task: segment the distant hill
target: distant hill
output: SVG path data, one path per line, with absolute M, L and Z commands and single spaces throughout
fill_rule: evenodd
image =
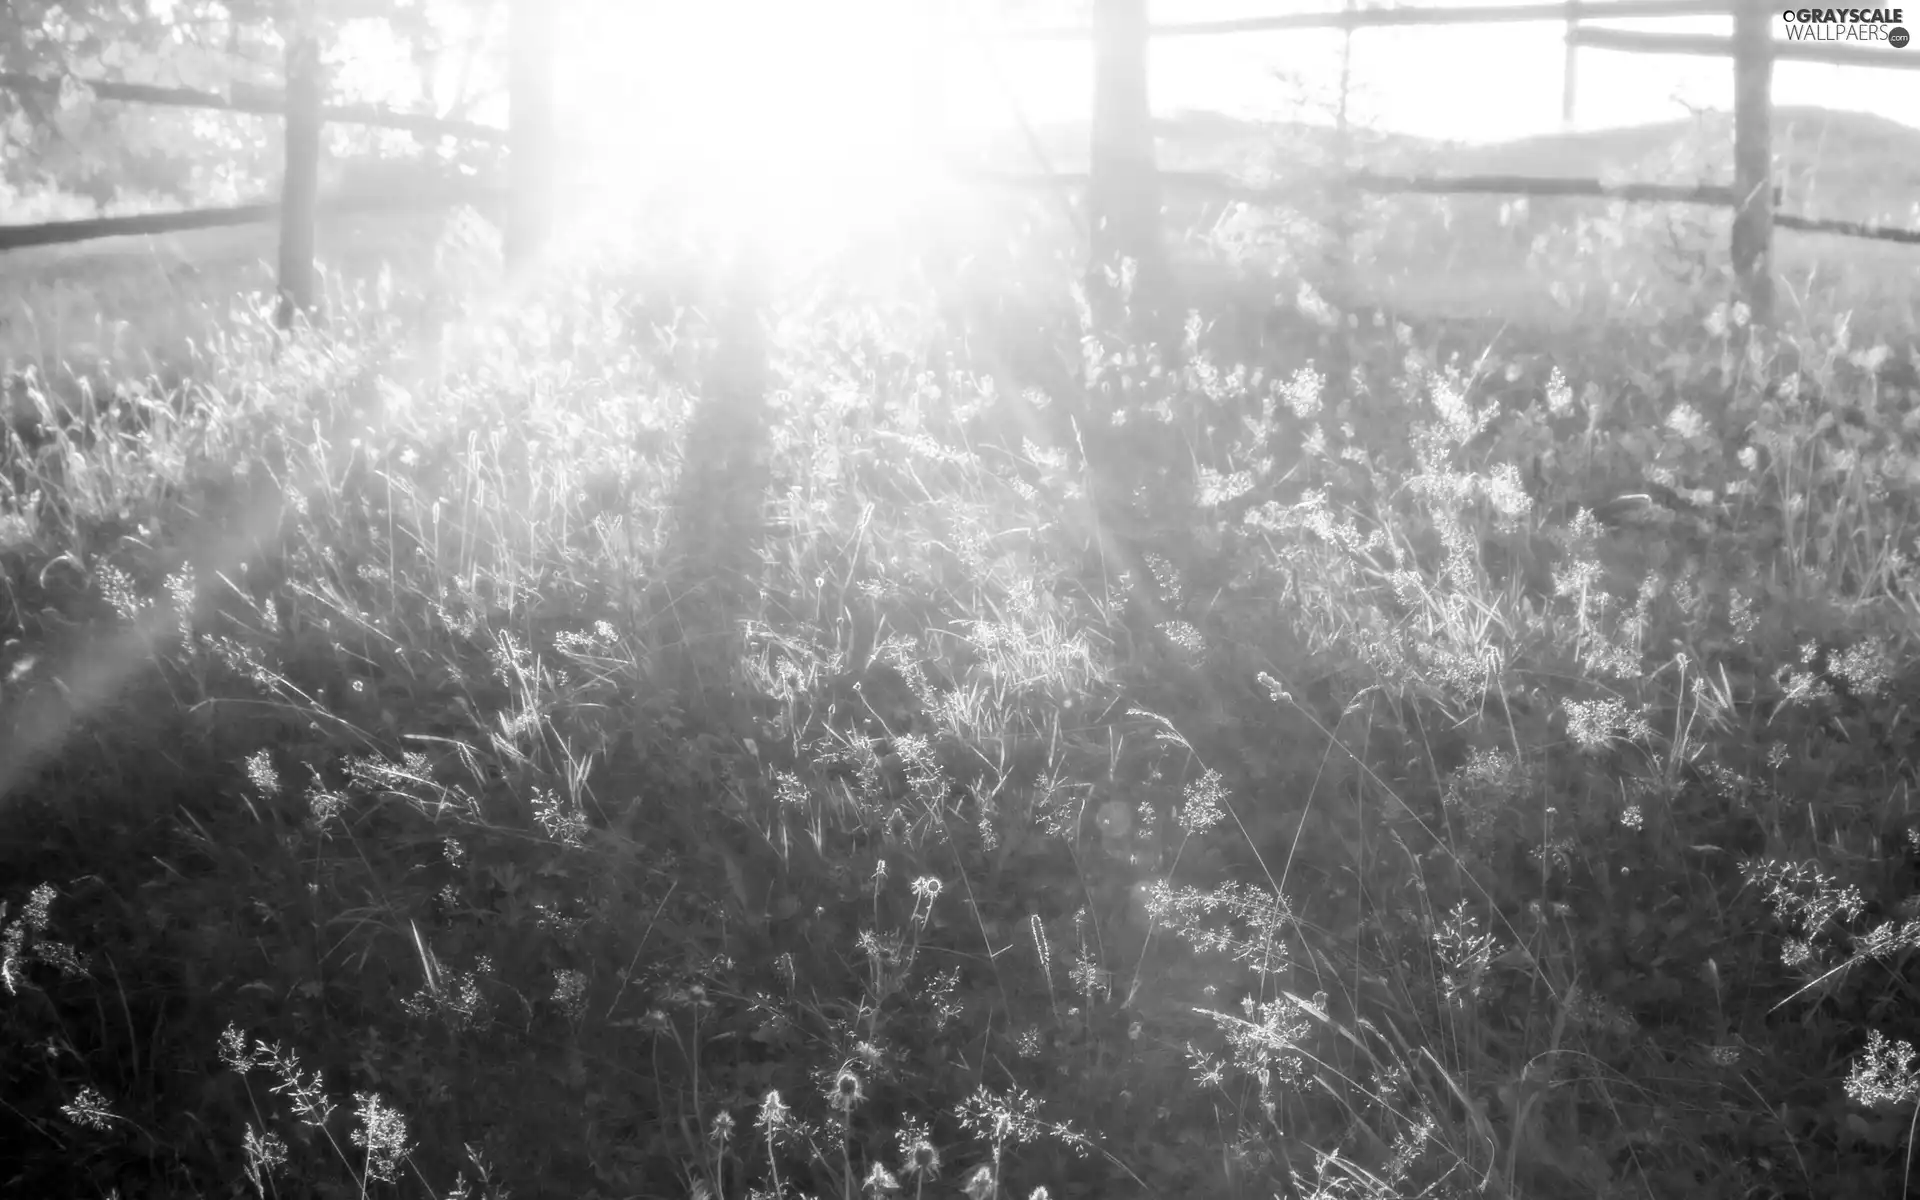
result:
M 1807 107 L 1782 107 L 1773 113 L 1773 147 L 1786 209 L 1810 215 L 1920 225 L 1920 130 L 1871 114 Z M 1653 180 L 1731 180 L 1732 128 L 1730 115 L 1716 113 L 1691 121 L 1531 138 L 1456 152 L 1462 170 L 1560 175 L 1611 173 Z
M 1464 145 L 1389 133 L 1355 131 L 1350 152 L 1357 167 L 1392 173 L 1493 173 L 1592 178 L 1596 176 L 1657 182 L 1731 182 L 1731 116 L 1710 112 L 1695 120 L 1538 136 L 1490 145 Z M 1787 209 L 1802 214 L 1920 226 L 1920 130 L 1871 114 L 1807 107 L 1781 107 L 1773 115 L 1774 150 Z M 1173 169 L 1217 171 L 1257 179 L 1330 169 L 1337 159 L 1337 138 L 1329 126 L 1250 120 L 1213 112 L 1177 112 L 1157 122 L 1161 165 Z M 1087 130 L 1084 122 L 1052 124 L 1035 131 L 1055 170 L 1086 170 Z M 977 149 L 998 167 L 1032 171 L 1037 165 L 1024 138 L 1003 136 Z

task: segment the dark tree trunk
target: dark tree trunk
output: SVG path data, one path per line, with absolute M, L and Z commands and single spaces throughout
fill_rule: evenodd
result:
M 1771 320 L 1773 284 L 1771 257 L 1773 202 L 1770 126 L 1773 55 L 1770 27 L 1774 10 L 1758 0 L 1735 0 L 1735 176 L 1737 209 L 1732 232 L 1731 253 L 1734 268 L 1755 322 L 1765 324 Z
M 319 41 L 311 28 L 302 29 L 288 41 L 284 161 L 281 202 L 276 320 L 281 328 L 291 327 L 297 313 L 312 314 L 315 299 L 314 262 L 321 140 L 321 78 Z
M 1109 277 L 1131 262 L 1135 298 L 1155 297 L 1165 278 L 1159 227 L 1160 202 L 1149 94 L 1147 0 L 1094 0 L 1094 91 L 1088 207 L 1091 241 L 1090 292 L 1112 294 Z
M 510 19 L 510 95 L 509 132 L 511 188 L 504 246 L 508 271 L 519 272 L 531 265 L 545 247 L 551 231 L 554 192 L 555 146 L 555 116 L 553 62 L 554 29 L 551 5 L 535 0 L 512 0 Z

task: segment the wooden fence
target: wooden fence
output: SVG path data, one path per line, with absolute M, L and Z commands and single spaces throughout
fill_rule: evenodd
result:
M 1096 0 L 1093 26 L 1004 31 L 1006 39 L 1090 41 L 1097 57 L 1092 167 L 1088 175 L 977 176 L 990 182 L 1084 187 L 1089 195 L 1096 256 L 1139 251 L 1157 236 L 1158 193 L 1165 187 L 1269 202 L 1298 196 L 1297 188 L 1247 188 L 1217 176 L 1177 174 L 1156 169 L 1147 96 L 1147 45 L 1152 39 L 1328 30 L 1558 21 L 1566 23 L 1566 115 L 1571 115 L 1576 51 L 1581 48 L 1730 57 L 1735 73 L 1735 178 L 1730 185 L 1681 186 L 1518 176 L 1351 176 L 1338 183 L 1360 192 L 1607 197 L 1631 202 L 1704 204 L 1735 209 L 1732 259 L 1754 311 L 1763 321 L 1772 310 L 1771 245 L 1775 226 L 1920 245 L 1920 231 L 1777 213 L 1778 189 L 1771 185 L 1771 74 L 1774 61 L 1793 60 L 1890 69 L 1920 69 L 1920 54 L 1772 39 L 1765 0 L 1560 0 L 1554 3 L 1482 4 L 1345 10 L 1158 25 L 1147 22 L 1145 0 Z M 504 203 L 510 270 L 537 255 L 551 223 L 554 130 L 552 21 L 543 0 L 511 0 L 510 126 L 505 130 L 465 120 L 325 101 L 318 43 L 311 34 L 290 39 L 283 91 L 240 85 L 218 92 L 101 80 L 64 80 L 0 72 L 0 87 L 27 94 L 54 94 L 78 84 L 104 100 L 282 116 L 286 163 L 279 201 L 212 209 L 0 228 L 0 250 L 105 237 L 280 221 L 280 318 L 285 321 L 312 306 L 314 222 L 322 211 L 382 211 L 480 201 Z M 512 168 L 507 188 L 431 189 L 401 197 L 319 198 L 320 131 L 329 122 L 507 144 Z M 1628 31 L 1585 24 L 1597 19 L 1733 15 L 1732 37 Z
M 222 92 L 101 80 L 52 78 L 0 71 L 0 87 L 24 95 L 58 95 L 77 86 L 107 101 L 277 116 L 283 119 L 283 173 L 279 199 L 225 207 L 25 225 L 0 225 L 0 251 L 117 236 L 151 234 L 279 222 L 276 320 L 284 326 L 313 308 L 315 224 L 322 213 L 389 212 L 438 208 L 461 202 L 503 207 L 507 213 L 509 267 L 518 267 L 538 252 L 551 218 L 551 149 L 554 137 L 549 13 L 535 0 L 512 0 L 512 101 L 508 130 L 456 118 L 399 112 L 376 105 L 327 103 L 319 40 L 309 29 L 288 38 L 282 91 L 239 83 Z M 478 184 L 409 189 L 405 194 L 319 196 L 321 135 L 326 124 L 349 124 L 410 132 L 420 137 L 449 137 L 509 145 L 513 168 L 507 189 Z
M 1139 159 L 1154 153 L 1150 123 L 1143 114 L 1104 118 L 1098 109 L 1104 97 L 1145 97 L 1144 52 L 1112 53 L 1118 41 L 1316 30 L 1354 31 L 1373 28 L 1564 21 L 1567 71 L 1562 116 L 1572 118 L 1577 49 L 1588 48 L 1631 52 L 1729 57 L 1733 60 L 1735 91 L 1734 138 L 1735 177 L 1730 187 L 1713 184 L 1683 191 L 1649 184 L 1605 185 L 1601 181 L 1519 177 L 1351 177 L 1346 184 L 1361 191 L 1443 194 L 1479 192 L 1536 196 L 1601 195 L 1636 202 L 1708 204 L 1735 209 L 1730 251 L 1741 285 L 1757 318 L 1769 320 L 1774 295 L 1770 261 L 1775 226 L 1920 245 L 1920 230 L 1777 213 L 1778 189 L 1772 185 L 1771 88 L 1773 63 L 1785 60 L 1902 70 L 1920 70 L 1920 53 L 1774 39 L 1768 28 L 1777 11 L 1764 0 L 1561 0 L 1557 3 L 1358 9 L 1349 1 L 1346 10 L 1155 25 L 1146 20 L 1146 0 L 1095 0 L 1095 20 L 1091 26 L 1039 28 L 1006 33 L 1014 41 L 1089 41 L 1095 46 L 1096 77 L 1104 71 L 1138 71 L 1141 77 L 1125 82 L 1096 80 L 1092 171 L 1085 177 L 1094 228 L 1132 226 L 1140 201 L 1115 195 L 1140 175 Z M 1735 28 L 1732 37 L 1633 31 L 1587 25 L 1592 20 L 1731 15 Z M 1158 184 L 1260 198 L 1260 190 L 1158 173 Z M 1049 173 L 1017 182 L 1058 184 L 1065 178 Z

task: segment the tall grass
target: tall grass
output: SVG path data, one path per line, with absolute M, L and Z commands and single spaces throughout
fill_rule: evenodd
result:
M 944 260 L 937 287 L 883 270 L 773 290 L 760 323 L 711 282 L 604 255 L 496 304 L 423 272 L 337 287 L 328 325 L 285 338 L 238 304 L 171 382 L 124 356 L 109 388 L 41 354 L 13 378 L 21 403 L 0 497 L 8 600 L 4 1023 L 10 1186 L 32 1195 L 923 1195 L 1592 1196 L 1891 1194 L 1906 1175 L 1917 1095 L 1908 971 L 1917 933 L 1909 768 L 1913 454 L 1909 355 L 1813 308 L 1780 331 L 1756 330 L 1698 274 L 1647 322 L 1643 286 L 1592 245 L 1529 244 L 1542 269 L 1600 277 L 1591 312 L 1631 338 L 1431 322 L 1340 306 L 1338 283 L 1300 267 L 1193 290 L 1184 344 L 1158 352 L 1092 326 L 1044 240 Z M 483 277 L 487 253 L 456 239 L 441 268 Z

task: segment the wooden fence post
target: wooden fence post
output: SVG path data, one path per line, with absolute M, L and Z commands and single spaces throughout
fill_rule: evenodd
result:
M 1563 124 L 1569 127 L 1573 125 L 1575 112 L 1578 48 L 1577 33 L 1580 21 L 1580 0 L 1568 0 L 1563 75 Z
M 556 159 L 554 129 L 555 111 L 553 82 L 554 5 L 543 0 L 513 0 L 510 12 L 509 195 L 504 247 L 507 270 L 514 273 L 526 269 L 544 248 L 551 230 Z
M 288 41 L 286 53 L 286 101 L 278 267 L 276 322 L 281 329 L 290 328 L 297 313 L 312 313 L 315 299 L 314 260 L 321 138 L 321 72 L 319 38 L 310 23 L 304 23 Z
M 946 50 L 950 36 L 948 4 L 943 0 L 927 0 L 922 6 L 921 23 L 917 31 L 921 68 L 916 80 L 916 90 L 914 98 L 917 134 L 933 153 L 943 158 L 947 150 L 948 66 Z
M 1731 256 L 1736 275 L 1755 322 L 1765 323 L 1771 320 L 1773 292 L 1771 257 L 1774 197 L 1770 130 L 1773 54 L 1771 24 L 1774 9 L 1763 0 L 1735 0 L 1734 32 L 1735 70 L 1735 197 L 1737 204 L 1731 237 Z
M 1138 286 L 1152 291 L 1159 285 L 1159 192 L 1148 85 L 1148 17 L 1146 0 L 1093 0 L 1094 90 L 1088 206 L 1092 256 L 1090 282 L 1096 292 L 1106 290 L 1100 275 L 1129 259 L 1136 265 Z

